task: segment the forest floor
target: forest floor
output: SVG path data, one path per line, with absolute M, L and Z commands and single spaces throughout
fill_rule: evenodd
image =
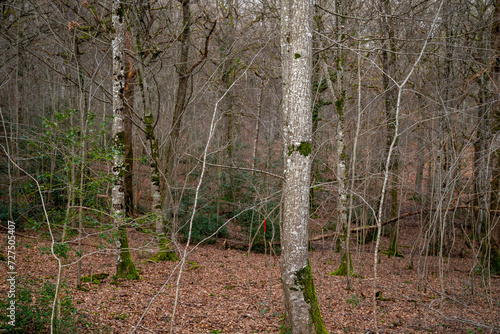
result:
M 185 265 L 180 282 L 176 314 L 172 314 L 175 301 L 179 262 L 150 263 L 146 261 L 156 251 L 152 235 L 129 229 L 133 258 L 143 278 L 137 281 L 121 280 L 118 285 L 112 284 L 115 258 L 110 252 L 96 253 L 85 258 L 82 265 L 83 275 L 110 273 L 109 277 L 101 280 L 99 284 L 83 283 L 84 291 L 76 289 L 76 264 L 65 268 L 62 275 L 74 304 L 91 322 L 104 326 L 105 332 L 118 333 L 148 333 L 168 333 L 173 317 L 175 333 L 278 333 L 282 323 L 284 310 L 280 277 L 280 259 L 274 254 L 260 254 L 225 248 L 221 240 L 214 245 L 201 245 L 192 250 Z M 400 235 L 399 248 L 404 258 L 388 257 L 379 252 L 377 291 L 382 293 L 376 301 L 377 324 L 381 333 L 500 333 L 500 277 L 487 280 L 473 269 L 476 265 L 472 251 L 457 235 L 451 256 L 444 258 L 440 268 L 438 257 L 426 256 L 416 249 L 413 261 L 414 269 L 409 269 L 411 251 L 419 231 L 417 221 L 407 221 Z M 352 259 L 357 277 L 352 279 L 352 290 L 346 291 L 346 277 L 328 275 L 339 265 L 339 254 L 330 250 L 331 238 L 314 244 L 315 250 L 309 253 L 323 320 L 328 331 L 332 333 L 370 333 L 375 330 L 373 318 L 373 252 L 375 243 L 362 246 L 353 241 Z M 47 252 L 50 242 L 47 237 L 25 233 L 17 236 L 16 258 L 18 275 L 55 282 L 57 263 Z M 85 253 L 97 252 L 101 240 L 96 236 L 83 239 Z M 7 248 L 5 231 L 0 231 L 2 252 Z M 9 286 L 3 279 L 0 284 L 2 299 Z M 388 237 L 382 237 L 380 249 L 387 249 Z M 0 275 L 5 276 L 6 266 L 1 264 Z

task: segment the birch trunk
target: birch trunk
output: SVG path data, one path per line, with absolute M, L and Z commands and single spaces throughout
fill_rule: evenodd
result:
M 113 166 L 112 170 L 114 178 L 114 182 L 112 190 L 112 205 L 111 212 L 114 218 L 114 224 L 117 232 L 116 239 L 117 254 L 116 267 L 116 277 L 121 278 L 138 279 L 139 275 L 131 258 L 125 221 L 125 205 L 124 176 L 126 172 L 124 154 L 124 105 L 125 99 L 124 42 L 124 6 L 121 0 L 115 0 L 113 3 L 113 9 L 112 20 L 115 33 L 112 43 L 113 61 L 113 122 L 112 129 L 114 152 Z
M 285 321 L 281 333 L 327 333 L 322 320 L 314 286 L 311 269 L 308 258 L 309 187 L 310 183 L 312 126 L 311 111 L 312 39 L 311 15 L 312 11 L 312 0 L 281 0 L 281 49 L 283 85 L 282 90 L 282 109 L 284 121 L 284 129 L 285 164 L 283 192 L 283 222 L 281 238 L 282 254 L 281 269 L 285 308 Z

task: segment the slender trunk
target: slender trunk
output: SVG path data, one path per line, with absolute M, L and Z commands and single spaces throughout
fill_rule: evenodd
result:
M 334 275 L 347 276 L 347 289 L 350 290 L 351 286 L 351 259 L 349 247 L 350 235 L 348 232 L 350 229 L 350 222 L 347 216 L 348 206 L 347 195 L 347 160 L 345 140 L 345 104 L 346 96 L 344 66 L 346 56 L 344 51 L 340 47 L 337 52 L 335 67 L 335 72 L 337 87 L 335 88 L 332 83 L 332 79 L 325 61 L 326 55 L 320 61 L 320 65 L 322 73 L 326 80 L 328 90 L 335 105 L 337 113 L 336 146 L 337 144 L 337 164 L 336 171 L 338 187 L 337 204 L 337 218 L 338 230 L 341 236 L 341 249 L 342 251 L 340 267 L 332 273 Z M 341 1 L 336 1 L 336 9 L 339 13 L 343 13 L 343 7 Z M 337 30 L 340 31 L 340 26 L 344 23 L 343 19 L 336 21 Z M 318 24 L 318 29 L 322 26 L 321 17 L 316 16 L 316 21 Z M 342 35 L 339 39 L 343 39 Z
M 74 204 L 74 188 L 76 184 L 76 167 L 74 163 L 74 159 L 76 154 L 75 149 L 75 144 L 71 144 L 70 151 L 70 158 L 68 162 L 70 165 L 68 169 L 68 182 L 67 186 L 68 188 L 67 197 L 66 210 L 64 222 L 62 230 L 61 241 L 62 243 L 65 240 L 68 227 L 68 223 L 71 222 L 71 226 L 74 227 L 73 219 L 72 221 L 71 216 L 71 208 Z M 70 124 L 71 128 L 75 128 L 74 127 L 73 121 L 74 115 L 73 111 L 70 117 Z
M 418 149 L 417 154 L 417 164 L 415 184 L 415 196 L 417 200 L 422 201 L 423 197 L 422 190 L 423 178 L 425 163 L 425 158 L 424 160 L 425 155 L 423 150 L 424 144 L 424 139 L 423 141 L 424 133 L 422 128 L 419 124 L 417 127 L 417 145 Z
M 9 220 L 14 222 L 12 207 L 13 199 L 12 187 L 13 183 L 12 176 L 12 170 L 11 172 L 12 167 L 10 159 L 13 159 L 11 152 L 11 135 L 9 139 L 9 136 L 1 107 L 0 108 L 0 116 L 5 138 L 5 148 L 7 155 L 7 168 L 9 183 L 8 189 L 9 205 Z
M 131 56 L 127 53 L 132 51 L 132 41 L 130 32 L 125 32 L 125 46 L 127 54 L 125 56 L 125 68 L 124 113 L 124 157 L 125 167 L 124 184 L 125 206 L 126 217 L 133 217 L 134 213 L 133 175 L 134 169 L 133 133 L 132 120 L 133 114 L 132 110 L 134 106 L 134 91 L 136 75 L 136 71 L 134 70 Z
M 492 48 L 497 58 L 492 69 L 492 94 L 493 106 L 490 114 L 491 120 L 490 126 L 492 131 L 496 131 L 491 136 L 498 142 L 499 131 L 500 127 L 500 97 L 498 89 L 500 82 L 500 0 L 494 0 L 493 22 L 491 30 L 492 40 Z M 489 220 L 487 228 L 487 241 L 485 249 L 484 257 L 487 261 L 489 269 L 491 274 L 500 274 L 500 223 L 497 216 L 495 221 Z M 500 207 L 500 149 L 491 155 L 491 176 L 490 191 L 489 206 L 491 210 L 498 210 Z M 492 229 L 496 224 L 496 233 L 491 233 Z
M 112 129 L 114 152 L 113 166 L 112 169 L 114 178 L 114 182 L 112 190 L 112 206 L 111 211 L 114 218 L 114 224 L 117 231 L 116 240 L 117 253 L 116 268 L 116 277 L 123 278 L 136 279 L 140 277 L 131 258 L 126 227 L 125 208 L 124 176 L 126 172 L 123 152 L 124 146 L 124 110 L 125 98 L 124 94 L 125 90 L 124 39 L 125 35 L 124 24 L 124 5 L 121 0 L 115 0 L 113 3 L 113 11 L 112 18 L 115 34 L 112 42 L 113 60 L 113 116 L 114 114 Z
M 257 158 L 257 151 L 259 134 L 261 118 L 262 107 L 264 94 L 264 87 L 265 83 L 264 79 L 261 79 L 261 86 L 259 92 L 259 100 L 257 116 L 255 127 L 255 132 L 253 148 L 252 161 L 252 169 L 256 168 L 255 167 L 256 162 Z
M 387 123 L 386 154 L 387 156 L 394 138 L 396 138 L 393 149 L 393 158 L 391 162 L 389 171 L 391 174 L 391 178 L 389 191 L 390 197 L 390 218 L 398 217 L 398 180 L 400 159 L 399 154 L 398 139 L 395 133 L 396 101 L 396 91 L 394 86 L 391 82 L 391 76 L 394 77 L 396 60 L 396 54 L 395 33 L 391 15 L 392 15 L 390 0 L 382 0 L 381 5 L 381 10 L 384 15 L 381 20 L 381 26 L 383 34 L 387 36 L 384 45 L 382 53 L 382 66 L 385 74 L 382 76 L 385 99 L 385 107 Z M 398 229 L 399 224 L 394 224 L 391 228 L 389 247 L 387 251 L 387 256 L 402 256 L 399 252 L 397 247 Z
M 177 69 L 178 83 L 174 111 L 171 126 L 170 138 L 168 142 L 166 153 L 166 167 L 165 174 L 167 179 L 162 188 L 162 202 L 165 207 L 172 207 L 176 199 L 172 189 L 167 184 L 174 184 L 174 169 L 176 157 L 177 144 L 180 134 L 182 117 L 186 108 L 186 100 L 189 76 L 187 65 L 190 45 L 191 23 L 190 0 L 181 0 L 182 8 L 182 17 L 183 19 L 182 32 L 180 37 L 181 47 Z M 174 214 L 171 223 L 171 237 L 174 242 L 177 241 L 178 223 Z
M 80 167 L 79 174 L 80 178 L 79 183 L 79 193 L 78 226 L 77 225 L 78 233 L 78 255 L 79 259 L 77 265 L 77 287 L 81 288 L 82 257 L 82 248 L 83 226 L 83 211 L 85 188 L 85 179 L 87 142 L 87 119 L 88 103 L 84 79 L 84 74 L 82 73 L 79 55 L 78 45 L 75 34 L 74 44 L 75 42 L 75 57 L 79 80 L 79 94 L 80 126 L 81 132 L 80 163 Z

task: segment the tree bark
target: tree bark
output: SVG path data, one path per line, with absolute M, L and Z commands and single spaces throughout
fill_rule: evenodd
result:
M 166 153 L 166 168 L 165 173 L 168 183 L 174 182 L 173 177 L 174 171 L 177 142 L 180 135 L 182 116 L 185 110 L 189 75 L 187 64 L 188 60 L 190 43 L 191 25 L 190 0 L 180 0 L 182 7 L 182 32 L 180 36 L 181 48 L 177 69 L 178 83 L 174 111 L 172 121 L 171 130 Z M 162 202 L 164 206 L 168 207 L 172 205 L 173 196 L 172 191 L 168 186 L 168 184 L 164 184 L 162 190 Z M 178 223 L 174 214 L 171 223 L 172 240 L 177 241 Z
M 381 0 L 381 11 L 383 15 L 381 21 L 382 34 L 386 35 L 382 52 L 382 66 L 385 74 L 382 76 L 385 99 L 385 108 L 387 120 L 386 155 L 388 155 L 391 144 L 397 134 L 395 133 L 396 101 L 396 88 L 391 82 L 391 77 L 394 79 L 396 59 L 396 49 L 395 34 L 392 17 L 392 12 L 390 0 Z M 398 180 L 400 159 L 398 146 L 399 142 L 397 136 L 393 148 L 393 158 L 390 165 L 389 171 L 391 175 L 390 187 L 389 191 L 390 197 L 390 218 L 397 217 L 398 213 Z M 397 248 L 398 228 L 397 224 L 391 228 L 389 246 L 387 252 L 388 256 L 401 256 Z
M 125 171 L 124 180 L 125 202 L 125 208 L 126 216 L 132 217 L 134 213 L 133 179 L 134 164 L 132 114 L 133 116 L 132 110 L 134 103 L 134 91 L 136 72 L 133 68 L 132 59 L 130 55 L 126 53 L 125 58 L 125 87 L 124 96 L 125 100 L 124 107 L 124 145 Z M 132 49 L 132 41 L 130 32 L 125 32 L 125 46 L 129 53 Z
M 112 129 L 114 152 L 113 166 L 112 170 L 114 178 L 114 182 L 112 190 L 112 205 L 111 212 L 114 217 L 114 223 L 117 233 L 115 242 L 117 249 L 116 272 L 116 277 L 121 278 L 137 279 L 140 277 L 131 258 L 125 221 L 125 194 L 124 189 L 125 161 L 123 152 L 124 146 L 124 109 L 125 99 L 124 40 L 124 5 L 121 0 L 114 0 L 113 5 L 112 21 L 115 33 L 112 43 L 113 61 L 113 116 L 114 114 Z
M 281 0 L 281 23 L 282 95 L 282 108 L 284 123 L 285 168 L 284 173 L 283 197 L 282 256 L 281 269 L 285 308 L 285 321 L 281 333 L 327 333 L 322 320 L 314 286 L 311 269 L 308 258 L 309 189 L 310 181 L 312 127 L 311 110 L 312 40 L 311 14 L 312 16 L 312 1 Z
M 500 0 L 495 0 L 494 4 L 493 21 L 491 31 L 492 39 L 491 43 L 496 59 L 492 68 L 492 79 L 494 83 L 492 93 L 494 102 L 492 108 L 491 114 L 492 120 L 491 124 L 492 136 L 492 149 L 493 153 L 491 158 L 492 162 L 490 191 L 490 214 L 491 211 L 500 209 L 500 151 L 498 148 L 498 139 L 500 127 L 500 105 L 499 101 L 500 93 L 499 89 L 500 81 Z M 488 264 L 491 274 L 500 274 L 500 225 L 497 219 L 493 224 L 492 219 L 487 220 L 492 226 L 488 226 L 488 241 L 485 254 L 489 259 Z M 493 225 L 496 225 L 496 233 L 490 233 L 490 231 Z

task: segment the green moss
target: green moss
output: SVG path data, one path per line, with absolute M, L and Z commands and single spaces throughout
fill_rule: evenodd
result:
M 138 273 L 132 260 L 129 248 L 128 238 L 126 230 L 126 227 L 122 225 L 118 229 L 118 233 L 117 237 L 120 245 L 119 254 L 120 258 L 117 264 L 116 274 L 115 276 L 116 278 L 139 279 L 140 277 L 139 273 Z
M 297 59 L 301 57 L 302 56 L 298 53 L 295 53 L 294 56 L 295 59 Z
M 123 131 L 116 133 L 115 138 L 115 145 L 119 146 L 117 147 L 122 147 L 124 144 L 125 136 L 125 132 Z
M 397 241 L 395 238 L 393 241 L 392 239 L 388 248 L 385 252 L 381 252 L 384 254 L 386 254 L 389 258 L 392 256 L 402 258 L 404 258 L 404 255 L 403 255 L 399 252 L 398 247 L 396 241 Z
M 144 122 L 146 126 L 145 130 L 146 138 L 147 140 L 151 140 L 153 137 L 153 125 L 154 119 L 152 114 L 149 114 L 144 116 Z
M 314 326 L 314 333 L 321 334 L 329 334 L 325 327 L 322 320 L 318 303 L 311 269 L 309 261 L 308 261 L 307 265 L 303 268 L 295 272 L 294 284 L 303 292 L 304 299 L 306 303 L 310 305 L 309 311 L 311 319 L 311 323 L 310 325 Z
M 87 282 L 91 282 L 91 280 L 90 276 L 83 276 L 82 278 L 81 276 L 81 281 L 85 283 Z
M 123 18 L 125 14 L 125 11 L 124 6 L 122 3 L 121 5 L 117 7 L 116 11 L 116 15 L 120 17 L 121 18 Z
M 186 261 L 186 263 L 191 265 L 191 267 L 190 267 L 185 271 L 188 271 L 196 269 L 200 267 L 199 264 L 196 263 L 192 261 Z
M 300 142 L 302 143 L 298 146 L 297 151 L 302 155 L 306 157 L 312 152 L 312 147 L 310 143 L 306 142 Z
M 346 150 L 345 149 L 345 145 L 344 145 L 340 154 L 340 160 L 346 162 L 347 160 Z M 345 172 L 347 175 L 347 169 L 346 167 Z
M 340 99 L 336 101 L 335 104 L 337 111 L 339 114 L 343 115 L 344 103 L 344 99 Z
M 94 284 L 100 284 L 102 280 L 106 279 L 109 275 L 108 273 L 101 273 L 99 274 L 94 274 L 91 276 L 82 276 L 81 279 L 82 282 L 91 282 Z
M 175 251 L 174 251 L 170 248 L 168 239 L 163 235 L 160 236 L 159 248 L 160 248 L 157 254 L 156 254 L 146 262 L 152 262 L 157 263 L 163 261 L 178 261 L 179 259 L 177 256 Z
M 347 254 L 343 254 L 341 259 L 341 263 L 338 269 L 331 273 L 330 274 L 330 275 L 343 276 L 347 276 Z M 350 263 L 350 272 L 352 276 L 353 274 L 353 268 L 351 260 Z M 350 259 L 350 255 L 349 253 L 349 257 Z
M 301 142 L 298 146 L 292 145 L 288 146 L 288 156 L 289 156 L 295 151 L 299 152 L 302 155 L 306 157 L 312 152 L 312 148 L 311 143 L 305 142 Z

